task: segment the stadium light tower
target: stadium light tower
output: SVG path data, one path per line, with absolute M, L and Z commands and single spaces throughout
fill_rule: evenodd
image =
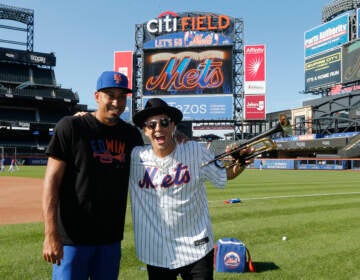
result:
M 11 44 L 21 45 L 26 46 L 26 50 L 33 51 L 34 37 L 33 39 L 34 33 L 34 10 L 16 7 L 0 4 L 0 19 L 12 20 L 26 24 L 26 28 L 22 28 L 14 26 L 7 25 L 1 24 L 0 28 L 17 31 L 22 31 L 27 33 L 27 38 L 26 42 L 15 41 L 2 39 L 0 37 L 0 42 Z
M 325 5 L 322 10 L 322 22 L 324 23 L 347 11 L 355 9 L 360 6 L 360 0 L 334 0 L 333 2 L 328 5 Z

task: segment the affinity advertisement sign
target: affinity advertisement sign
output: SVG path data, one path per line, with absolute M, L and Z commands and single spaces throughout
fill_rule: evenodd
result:
M 244 108 L 245 116 L 244 116 L 246 120 L 265 120 L 266 111 L 265 100 L 265 95 L 245 95 L 244 102 Z
M 182 111 L 183 115 L 183 120 L 187 121 L 198 120 L 227 120 L 233 119 L 233 104 L 232 95 L 211 95 L 209 96 L 160 96 L 158 97 L 166 101 L 169 105 L 177 108 Z M 147 101 L 150 97 L 143 97 L 142 102 L 144 107 Z
M 305 58 L 309 57 L 334 48 L 341 46 L 349 41 L 349 14 L 345 14 L 334 19 L 310 30 L 304 33 L 304 48 Z
M 265 71 L 266 73 L 265 62 L 265 45 L 246 45 L 244 52 L 244 91 L 245 95 L 248 94 L 265 94 L 266 90 Z
M 216 47 L 214 48 L 203 48 L 187 50 L 182 49 L 177 51 L 173 49 L 144 51 L 143 86 L 143 95 L 181 95 L 228 94 L 232 93 L 232 47 Z
M 360 41 L 357 41 L 343 48 L 343 66 L 342 79 L 342 83 L 354 82 L 355 81 L 360 80 Z
M 341 50 L 339 47 L 338 49 L 321 54 L 313 57 L 305 61 L 305 90 L 307 91 L 322 88 L 327 88 L 337 84 L 341 83 Z

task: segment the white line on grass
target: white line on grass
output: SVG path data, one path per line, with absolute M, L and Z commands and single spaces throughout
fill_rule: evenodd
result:
M 345 192 L 341 193 L 331 193 L 319 194 L 321 193 L 315 194 L 311 194 L 293 195 L 273 196 L 263 197 L 261 197 L 246 198 L 242 199 L 241 197 L 241 201 L 256 200 L 276 199 L 287 198 L 298 198 L 307 197 L 326 196 L 330 196 L 345 195 L 349 195 L 360 194 L 360 192 Z M 210 203 L 222 202 L 219 200 L 214 200 L 212 201 L 207 201 Z

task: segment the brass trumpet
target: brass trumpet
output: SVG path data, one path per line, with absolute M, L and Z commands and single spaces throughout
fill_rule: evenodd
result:
M 230 167 L 237 164 L 244 165 L 246 161 L 259 155 L 264 152 L 273 150 L 277 148 L 277 146 L 275 142 L 269 138 L 266 137 L 276 133 L 281 132 L 286 135 L 292 135 L 292 129 L 289 121 L 285 114 L 279 114 L 279 122 L 277 126 L 263 133 L 256 136 L 244 143 L 235 146 L 229 151 L 217 155 L 214 159 L 207 162 L 201 165 L 201 167 L 206 166 L 213 163 L 222 168 Z M 243 155 L 239 154 L 240 150 L 251 147 L 255 149 L 251 154 Z M 221 160 L 224 164 L 224 166 L 218 165 L 216 161 Z

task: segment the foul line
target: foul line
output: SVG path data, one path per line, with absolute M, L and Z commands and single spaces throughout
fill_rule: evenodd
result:
M 240 201 L 257 200 L 278 199 L 287 198 L 299 198 L 306 197 L 325 196 L 330 196 L 345 195 L 349 195 L 360 194 L 360 192 L 348 192 L 344 193 L 338 193 L 314 194 L 295 195 L 274 196 L 262 197 L 244 198 L 245 199 L 239 198 L 242 200 Z M 207 201 L 210 203 L 222 202 L 220 201 L 222 200 L 217 200 L 213 201 Z

